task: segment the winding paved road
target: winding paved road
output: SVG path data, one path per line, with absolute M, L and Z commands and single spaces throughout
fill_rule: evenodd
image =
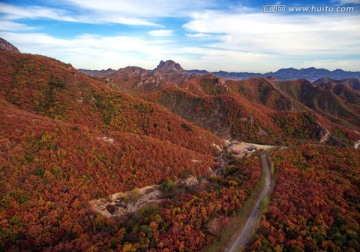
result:
M 271 183 L 271 178 L 269 165 L 266 152 L 265 152 L 261 154 L 262 171 L 265 175 L 265 185 L 259 196 L 249 217 L 248 218 L 246 223 L 235 241 L 229 249 L 228 251 L 231 252 L 236 252 L 241 250 L 246 244 L 257 224 L 260 216 L 260 207 L 259 207 L 261 202 L 265 197 L 269 195 L 270 191 Z

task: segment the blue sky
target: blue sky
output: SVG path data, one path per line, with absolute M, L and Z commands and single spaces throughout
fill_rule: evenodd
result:
M 149 69 L 154 69 L 160 60 L 172 59 L 178 62 L 186 69 L 197 69 L 235 71 L 266 72 L 289 67 L 304 68 L 313 66 L 333 70 L 339 68 L 352 71 L 360 71 L 360 0 L 295 1 L 207 0 L 64 0 L 20 0 L 16 1 L 0 0 L 0 36 L 17 46 L 22 52 L 49 56 L 71 64 L 77 68 L 99 69 L 110 68 L 116 69 L 132 65 L 140 66 Z M 295 6 L 332 7 L 336 8 L 353 7 L 353 9 L 345 12 L 305 11 L 292 12 L 288 9 Z M 271 6 L 285 5 L 285 12 L 269 12 Z

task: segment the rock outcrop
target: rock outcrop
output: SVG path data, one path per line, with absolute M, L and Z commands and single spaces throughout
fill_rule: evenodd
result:
M 175 73 L 184 74 L 185 72 L 183 68 L 177 63 L 171 60 L 166 60 L 168 61 L 160 61 L 159 65 L 154 69 L 154 73 Z

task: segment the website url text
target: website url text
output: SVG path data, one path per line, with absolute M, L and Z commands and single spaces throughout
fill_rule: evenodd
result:
M 312 12 L 316 13 L 325 12 L 354 12 L 354 7 L 344 6 L 338 6 L 338 7 L 322 5 L 323 6 L 314 6 L 316 5 L 308 6 L 290 6 L 274 4 L 275 5 L 263 5 L 262 8 L 262 12 L 267 13 L 296 12 Z

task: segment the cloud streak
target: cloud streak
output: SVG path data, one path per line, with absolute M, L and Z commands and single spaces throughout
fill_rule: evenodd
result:
M 10 21 L 0 21 L 0 30 L 7 31 L 24 31 L 33 30 L 34 28 L 26 25 Z
M 172 36 L 174 32 L 173 30 L 153 30 L 148 33 L 151 36 L 159 37 L 163 37 Z
M 81 0 L 67 0 L 65 1 L 77 7 L 84 9 L 92 10 L 98 12 L 106 12 L 108 13 L 115 12 L 121 15 L 135 17 L 148 18 L 189 16 L 193 11 L 197 11 L 216 6 L 215 1 L 211 0 L 199 0 L 195 1 L 191 0 L 166 0 L 168 1 L 161 0 L 134 0 L 130 1 L 126 0 L 108 0 L 106 1 L 90 0 L 85 1 Z
M 130 16 L 125 16 L 115 12 L 116 11 L 103 12 L 105 11 L 97 11 L 87 12 L 83 10 L 79 9 L 75 11 L 73 10 L 68 10 L 44 7 L 40 6 L 33 6 L 19 7 L 12 5 L 0 3 L 0 13 L 4 14 L 3 20 L 7 20 L 32 19 L 50 19 L 60 21 L 82 23 L 95 24 L 110 23 L 130 25 L 141 26 L 161 26 L 159 25 L 141 18 Z
M 74 22 L 76 19 L 70 16 L 69 16 L 67 12 L 61 9 L 57 9 L 44 7 L 35 6 L 19 7 L 12 5 L 1 3 L 0 4 L 0 13 L 2 13 L 6 16 L 4 18 L 5 20 L 28 19 L 33 19 L 44 18 L 57 20 Z

